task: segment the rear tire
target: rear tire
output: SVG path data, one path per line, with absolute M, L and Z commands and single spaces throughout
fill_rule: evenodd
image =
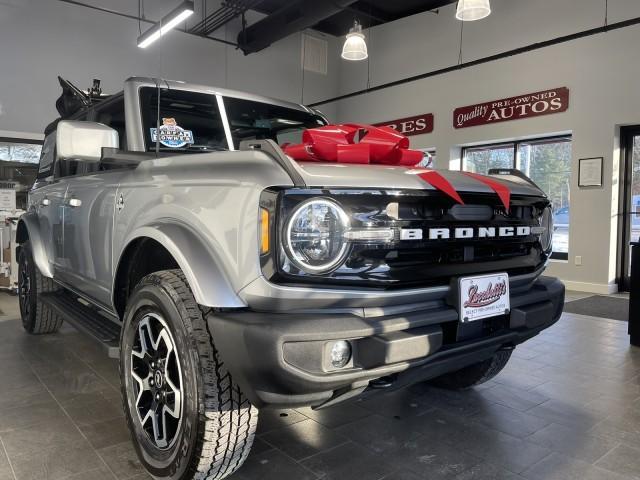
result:
M 52 279 L 43 276 L 35 264 L 30 243 L 26 241 L 21 247 L 18 257 L 18 293 L 20 310 L 24 329 L 31 334 L 45 334 L 57 332 L 63 323 L 62 318 L 41 301 L 41 294 L 59 291 L 60 287 L 56 285 Z
M 434 385 L 443 388 L 454 390 L 465 390 L 484 383 L 490 380 L 500 373 L 506 365 L 511 356 L 512 350 L 501 350 L 489 359 L 469 366 L 459 370 L 445 374 L 430 381 Z
M 123 402 L 127 420 L 140 461 L 155 479 L 186 480 L 220 480 L 235 472 L 247 458 L 254 439 L 258 416 L 258 410 L 252 406 L 232 379 L 217 351 L 205 317 L 211 311 L 197 304 L 181 270 L 167 270 L 150 274 L 142 279 L 130 297 L 125 314 L 121 340 L 120 369 Z

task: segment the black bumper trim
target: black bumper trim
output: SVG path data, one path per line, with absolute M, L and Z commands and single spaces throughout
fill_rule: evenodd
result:
M 503 348 L 511 348 L 525 341 L 556 322 L 560 318 L 564 301 L 564 286 L 558 279 L 541 276 L 527 291 L 512 294 L 509 328 L 491 336 L 447 345 L 425 357 L 369 368 L 355 368 L 344 371 L 325 372 L 315 355 L 297 356 L 295 366 L 285 360 L 284 344 L 290 342 L 307 342 L 311 345 L 339 339 L 362 339 L 395 332 L 410 332 L 421 327 L 455 321 L 459 318 L 456 309 L 444 302 L 433 302 L 431 308 L 405 314 L 374 318 L 364 318 L 349 314 L 305 314 L 261 313 L 249 311 L 212 312 L 207 319 L 218 349 L 232 375 L 252 403 L 259 407 L 271 406 L 286 407 L 311 405 L 318 406 L 338 396 L 367 385 L 369 380 L 392 374 L 399 374 L 399 384 L 407 384 L 435 377 L 491 357 L 497 351 Z

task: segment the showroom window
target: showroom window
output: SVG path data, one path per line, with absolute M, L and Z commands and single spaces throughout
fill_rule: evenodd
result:
M 516 168 L 520 170 L 535 182 L 548 196 L 552 203 L 555 219 L 553 247 L 553 258 L 567 260 L 568 256 L 569 230 L 570 219 L 569 210 L 572 144 L 570 136 L 548 138 L 463 148 L 462 153 L 462 160 L 463 170 L 483 174 L 494 168 Z
M 35 180 L 42 148 L 42 142 L 37 140 L 31 140 L 8 138 L 0 138 L 0 189 L 16 189 L 16 207 L 21 210 L 26 208 L 28 192 Z

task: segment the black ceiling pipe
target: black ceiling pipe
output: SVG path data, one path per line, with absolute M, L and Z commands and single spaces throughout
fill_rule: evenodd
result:
M 286 5 L 265 18 L 246 28 L 238 34 L 238 46 L 246 55 L 261 51 L 275 42 L 292 34 L 313 26 L 319 22 L 340 12 L 358 0 L 334 0 L 330 1 L 306 0 L 289 1 Z

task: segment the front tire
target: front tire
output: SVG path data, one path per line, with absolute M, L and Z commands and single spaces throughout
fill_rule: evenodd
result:
M 511 356 L 512 350 L 501 350 L 489 359 L 469 366 L 456 371 L 445 374 L 430 381 L 435 386 L 452 390 L 465 390 L 482 384 L 492 379 L 503 370 Z
M 18 293 L 20 312 L 24 329 L 31 334 L 45 334 L 57 332 L 63 323 L 62 318 L 42 302 L 41 295 L 58 291 L 61 289 L 49 278 L 43 276 L 35 264 L 30 243 L 26 241 L 20 248 L 18 258 Z
M 254 439 L 258 416 L 257 409 L 252 406 L 232 379 L 216 349 L 205 318 L 208 311 L 197 304 L 181 270 L 168 270 L 151 274 L 142 279 L 130 297 L 125 314 L 121 342 L 120 371 L 124 406 L 127 420 L 138 456 L 145 467 L 155 478 L 175 480 L 220 480 L 235 472 L 242 464 L 248 455 Z

